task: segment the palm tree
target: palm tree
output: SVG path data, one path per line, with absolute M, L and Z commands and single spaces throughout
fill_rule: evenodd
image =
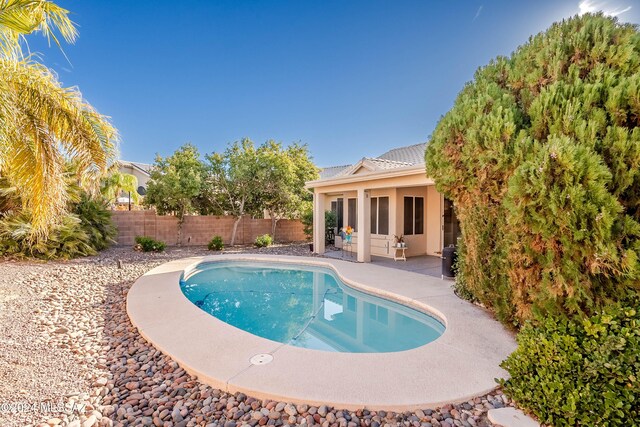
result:
M 57 30 L 65 41 L 73 42 L 77 34 L 76 28 L 69 18 L 68 11 L 49 1 L 41 0 L 0 0 L 0 176 L 4 177 L 16 188 L 24 209 L 30 211 L 33 223 L 33 230 L 38 237 L 44 236 L 51 225 L 55 224 L 65 209 L 68 197 L 66 189 L 64 168 L 67 161 L 72 160 L 78 164 L 78 177 L 87 188 L 97 189 L 100 179 L 114 160 L 116 151 L 117 133 L 107 117 L 100 114 L 82 99 L 81 93 L 76 88 L 64 88 L 49 69 L 22 54 L 21 41 L 25 35 L 40 31 L 48 39 L 60 44 L 53 30 Z
M 137 191 L 138 183 L 137 178 L 133 175 L 117 171 L 113 171 L 102 181 L 101 192 L 104 197 L 111 203 L 117 202 L 117 199 L 123 191 L 130 195 L 131 201 L 136 205 L 139 201 L 139 197 Z

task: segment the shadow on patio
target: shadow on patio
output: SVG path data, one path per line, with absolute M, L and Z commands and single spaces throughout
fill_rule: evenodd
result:
M 406 261 L 395 261 L 391 258 L 376 256 L 372 256 L 371 262 L 374 264 L 406 271 L 409 271 L 434 277 L 441 277 L 441 269 L 442 261 L 440 257 L 434 256 L 423 255 L 421 256 L 408 257 Z M 356 262 L 357 256 L 356 252 L 343 251 L 338 249 L 331 249 L 327 248 L 326 252 L 322 255 L 328 258 L 341 259 L 348 261 Z

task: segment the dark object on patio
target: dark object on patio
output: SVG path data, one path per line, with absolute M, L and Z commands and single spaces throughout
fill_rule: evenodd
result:
M 335 236 L 334 229 L 332 228 L 330 228 L 326 230 L 325 237 L 325 243 L 328 244 L 335 244 Z
M 455 277 L 455 273 L 453 267 L 455 263 L 457 254 L 456 253 L 456 249 L 454 245 L 450 245 L 447 247 L 443 248 L 442 255 L 442 277 L 453 278 Z

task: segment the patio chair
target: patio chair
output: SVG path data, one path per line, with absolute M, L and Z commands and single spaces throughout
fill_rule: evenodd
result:
M 344 258 L 346 252 L 348 253 L 349 257 L 353 257 L 352 236 L 353 235 L 348 235 L 342 231 L 339 233 L 343 240 L 342 245 L 342 257 Z
M 330 228 L 326 230 L 325 237 L 325 243 L 327 244 L 331 244 L 331 245 L 335 244 L 335 234 L 333 228 Z

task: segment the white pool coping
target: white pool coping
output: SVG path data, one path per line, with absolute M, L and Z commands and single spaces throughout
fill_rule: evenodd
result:
M 186 258 L 166 263 L 147 272 L 134 283 L 127 296 L 127 313 L 142 336 L 202 382 L 230 393 L 241 392 L 257 398 L 315 405 L 327 405 L 342 409 L 355 410 L 359 408 L 400 411 L 441 407 L 445 404 L 462 402 L 491 391 L 497 386 L 495 379 L 508 376 L 498 365 L 517 347 L 513 336 L 486 311 L 455 296 L 450 282 L 419 274 L 380 266 L 322 258 L 244 254 L 231 254 Z M 186 298 L 180 288 L 179 280 L 183 272 L 202 262 L 237 260 L 313 265 L 331 268 L 348 285 L 358 290 L 404 304 L 437 317 L 447 326 L 444 334 L 429 344 L 407 351 L 388 353 L 345 353 L 311 350 L 283 344 L 259 337 L 230 325 L 203 311 Z M 272 354 L 273 362 L 259 366 L 250 364 L 251 357 L 262 353 Z

